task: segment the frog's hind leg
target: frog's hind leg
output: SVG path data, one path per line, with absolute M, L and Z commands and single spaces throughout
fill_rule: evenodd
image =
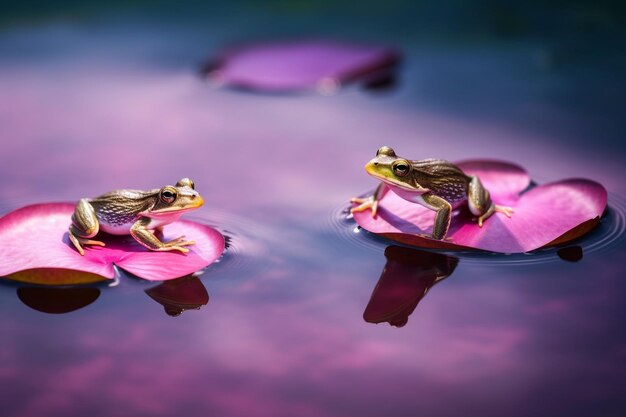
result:
M 104 242 L 90 239 L 98 233 L 99 229 L 99 223 L 94 209 L 86 199 L 81 199 L 77 204 L 74 212 L 72 216 L 72 223 L 69 228 L 69 236 L 70 240 L 80 254 L 84 256 L 84 251 L 82 245 L 90 245 L 105 246 Z
M 479 227 L 483 226 L 485 220 L 487 219 L 496 212 L 501 212 L 510 218 L 513 212 L 512 207 L 501 206 L 497 205 L 491 200 L 489 191 L 483 186 L 478 177 L 472 175 L 468 189 L 468 205 L 471 212 L 478 217 L 478 223 Z

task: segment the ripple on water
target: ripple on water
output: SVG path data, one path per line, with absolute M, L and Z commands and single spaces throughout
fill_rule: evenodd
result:
M 267 256 L 267 246 L 262 243 L 265 233 L 265 227 L 253 220 L 224 211 L 213 209 L 206 214 L 199 213 L 185 218 L 216 228 L 225 238 L 225 251 L 218 260 L 201 271 L 203 275 L 219 277 L 235 276 L 248 276 L 253 273 L 257 274 L 269 268 L 269 264 L 265 260 Z
M 569 251 L 564 252 L 561 250 L 567 247 L 580 246 L 584 255 L 604 253 L 622 244 L 625 238 L 624 232 L 626 228 L 626 204 L 624 199 L 609 192 L 609 201 L 606 211 L 597 227 L 586 235 L 563 246 L 540 249 L 531 252 L 518 254 L 504 254 L 479 251 L 449 251 L 425 249 L 461 258 L 467 263 L 491 264 L 495 263 L 512 264 L 536 264 L 562 261 L 561 259 L 573 261 L 580 260 L 580 257 L 569 257 Z M 349 206 L 333 210 L 328 221 L 329 227 L 344 239 L 373 251 L 382 253 L 389 244 L 402 245 L 362 229 L 349 214 Z
M 183 218 L 207 225 L 217 230 L 224 235 L 227 247 L 219 259 L 196 274 L 218 279 L 223 277 L 238 276 L 250 276 L 252 272 L 257 273 L 267 269 L 266 255 L 266 246 L 262 242 L 263 237 L 268 234 L 265 227 L 255 221 L 223 211 L 212 209 L 207 213 L 196 213 L 182 217 Z M 33 203 L 25 203 L 0 201 L 0 217 L 14 210 Z M 115 286 L 119 284 L 119 280 L 117 276 L 112 282 L 107 282 L 108 286 Z M 133 276 L 118 269 L 119 275 Z M 145 281 L 137 280 L 138 284 Z

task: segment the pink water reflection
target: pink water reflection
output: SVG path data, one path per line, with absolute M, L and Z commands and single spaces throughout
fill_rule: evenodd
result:
M 183 412 L 196 415 L 208 410 L 225 415 L 332 415 L 349 414 L 378 415 L 398 407 L 416 412 L 449 414 L 472 403 L 484 415 L 498 415 L 515 403 L 522 405 L 536 397 L 536 390 L 554 383 L 565 384 L 570 392 L 597 397 L 582 379 L 568 380 L 573 368 L 590 377 L 616 378 L 619 368 L 610 369 L 586 356 L 563 357 L 558 350 L 545 349 L 544 344 L 555 342 L 553 326 L 561 321 L 556 315 L 547 320 L 540 312 L 547 301 L 519 298 L 526 281 L 523 272 L 509 274 L 508 281 L 479 286 L 462 274 L 441 283 L 419 306 L 411 321 L 413 332 L 363 323 L 359 317 L 369 295 L 363 280 L 347 279 L 343 273 L 320 278 L 301 272 L 305 290 L 319 286 L 334 288 L 334 294 L 302 295 L 274 301 L 243 294 L 231 286 L 221 286 L 204 314 L 191 312 L 170 321 L 155 320 L 155 311 L 139 309 L 136 299 L 109 302 L 101 313 L 71 316 L 65 321 L 66 337 L 58 340 L 52 331 L 37 335 L 11 331 L 16 337 L 8 347 L 12 365 L 1 373 L 11 377 L 13 386 L 29 385 L 29 402 L 14 415 L 58 415 L 96 407 L 105 415 L 164 414 Z M 560 303 L 568 306 L 568 319 L 583 335 L 598 324 L 588 314 L 612 301 L 610 294 L 590 298 L 563 296 Z M 13 350 L 45 335 L 48 344 L 19 353 Z M 116 304 L 115 317 L 127 316 L 135 318 L 123 326 L 104 312 Z M 581 343 L 581 336 L 560 340 L 558 344 Z M 51 361 L 27 363 L 44 352 Z M 343 299 L 346 294 L 355 294 L 353 301 Z M 30 316 L 21 310 L 19 314 L 25 321 Z M 31 372 L 38 372 L 37 380 L 31 380 Z M 453 280 L 461 280 L 461 285 L 452 286 Z M 489 306 L 480 311 L 476 305 Z M 3 321 L 2 331 L 9 331 Z

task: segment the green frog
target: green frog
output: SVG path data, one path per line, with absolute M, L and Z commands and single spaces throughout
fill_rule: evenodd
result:
M 181 236 L 168 242 L 164 242 L 156 236 L 162 235 L 162 227 L 175 221 L 185 212 L 199 208 L 204 204 L 203 199 L 195 189 L 194 182 L 186 177 L 177 182 L 175 186 L 168 185 L 161 188 L 145 191 L 124 189 L 112 191 L 92 199 L 83 198 L 77 204 L 72 217 L 72 224 L 69 228 L 69 238 L 80 254 L 84 255 L 83 245 L 105 246 L 104 242 L 90 239 L 97 235 L 99 231 L 115 235 L 130 235 L 140 244 L 152 251 L 178 251 L 184 254 L 190 251 L 185 246 L 194 245 L 194 241 L 187 241 Z
M 377 188 L 372 196 L 361 198 L 354 198 L 350 201 L 360 204 L 351 209 L 352 213 L 371 209 L 373 218 L 377 216 L 378 202 L 385 192 L 389 189 L 405 200 L 416 203 L 436 212 L 431 238 L 438 240 L 445 239 L 450 225 L 452 211 L 463 204 L 467 204 L 472 214 L 477 216 L 478 225 L 482 227 L 485 220 L 496 212 L 501 212 L 510 218 L 513 212 L 512 208 L 498 205 L 491 200 L 489 191 L 485 189 L 480 180 L 477 176 L 468 176 L 457 166 L 447 161 L 439 159 L 428 159 L 413 161 L 404 158 L 398 157 L 392 148 L 384 146 L 377 151 L 376 156 L 365 165 L 365 169 L 368 174 L 382 181 Z

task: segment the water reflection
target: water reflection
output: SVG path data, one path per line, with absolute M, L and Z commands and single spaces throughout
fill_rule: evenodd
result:
M 187 276 L 175 280 L 167 281 L 149 289 L 145 290 L 146 294 L 163 306 L 166 314 L 173 317 L 178 316 L 187 310 L 192 309 L 198 310 L 209 302 L 209 296 L 206 289 L 198 277 L 194 276 Z
M 363 82 L 363 88 L 368 91 L 373 92 L 385 92 L 393 90 L 397 87 L 398 79 L 395 68 L 391 68 L 387 70 L 369 78 Z
M 63 314 L 78 310 L 89 305 L 98 299 L 100 295 L 100 289 L 91 287 L 63 288 L 37 287 L 22 287 L 17 289 L 17 296 L 24 304 L 33 309 L 44 313 L 53 314 Z
M 397 246 L 390 246 L 385 249 L 386 264 L 363 315 L 365 321 L 371 323 L 389 322 L 390 326 L 403 327 L 419 302 L 434 285 L 452 274 L 458 263 L 458 258 L 441 254 Z
M 556 254 L 563 260 L 571 262 L 576 262 L 580 261 L 583 257 L 583 250 L 581 246 L 570 246 L 559 249 Z
M 54 279 L 51 285 L 55 285 L 59 282 L 63 282 L 64 286 L 50 286 L 40 285 L 36 286 L 28 285 L 17 288 L 17 297 L 27 306 L 40 312 L 52 314 L 63 314 L 72 312 L 90 305 L 99 298 L 101 291 L 98 287 L 78 285 L 86 283 L 81 280 L 83 275 L 67 270 L 60 270 L 53 274 Z M 166 314 L 175 317 L 190 309 L 198 310 L 203 306 L 208 304 L 209 298 L 208 292 L 200 279 L 196 276 L 189 275 L 176 279 L 163 282 L 144 291 L 150 298 L 163 306 Z M 32 270 L 35 275 L 40 278 L 45 276 L 45 272 Z M 26 280 L 22 283 L 33 284 L 31 280 Z M 22 277 L 18 275 L 12 275 L 11 278 Z M 61 272 L 68 272 L 65 276 Z M 9 281 L 16 281 L 14 278 Z M 75 283 L 71 279 L 76 279 Z

